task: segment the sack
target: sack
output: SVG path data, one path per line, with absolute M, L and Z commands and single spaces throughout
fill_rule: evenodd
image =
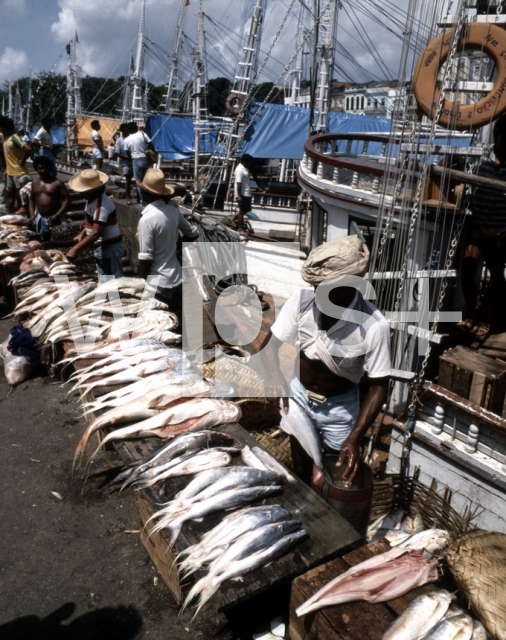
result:
M 145 154 L 149 165 L 154 165 L 157 163 L 158 159 L 157 153 L 153 150 L 149 148 L 145 150 Z
M 17 385 L 25 380 L 33 373 L 34 369 L 30 363 L 25 357 L 10 354 L 5 357 L 4 364 L 4 371 L 7 382 L 11 385 Z

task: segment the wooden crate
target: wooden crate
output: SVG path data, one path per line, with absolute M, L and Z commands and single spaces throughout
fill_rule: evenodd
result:
M 460 345 L 447 351 L 440 358 L 439 377 L 438 384 L 461 397 L 469 400 L 475 404 L 497 414 L 502 416 L 506 387 L 506 363 L 494 359 Z
M 365 602 L 351 602 L 322 609 L 299 618 L 295 612 L 297 608 L 329 582 L 350 568 L 371 557 L 389 550 L 391 546 L 383 539 L 371 543 L 353 551 L 337 559 L 318 567 L 295 579 L 292 585 L 290 608 L 290 640 L 380 640 L 397 616 L 401 614 L 412 600 L 419 595 L 434 589 L 434 585 L 430 584 L 416 589 L 402 597 L 387 603 L 374 604 Z

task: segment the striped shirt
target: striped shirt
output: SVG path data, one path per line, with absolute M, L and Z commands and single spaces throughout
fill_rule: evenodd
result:
M 103 194 L 86 206 L 85 211 L 85 227 L 87 236 L 91 233 L 94 223 L 98 223 L 104 226 L 103 234 L 99 240 L 93 245 L 96 246 L 118 243 L 122 238 L 119 227 L 117 223 L 116 209 L 114 204 L 106 194 Z
M 472 213 L 470 224 L 475 227 L 483 226 L 494 227 L 506 227 L 506 194 L 491 188 L 485 187 L 477 187 L 472 196 L 470 206 Z M 492 153 L 490 159 L 486 159 L 481 161 L 477 174 L 483 177 L 506 181 L 506 163 L 500 164 L 496 164 L 494 155 Z

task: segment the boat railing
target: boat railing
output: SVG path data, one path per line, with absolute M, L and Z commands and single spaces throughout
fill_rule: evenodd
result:
M 309 137 L 305 143 L 304 156 L 298 171 L 298 178 L 307 187 L 319 190 L 323 187 L 327 191 L 347 194 L 379 202 L 381 181 L 384 177 L 389 148 L 390 139 L 389 135 L 346 133 L 325 133 Z

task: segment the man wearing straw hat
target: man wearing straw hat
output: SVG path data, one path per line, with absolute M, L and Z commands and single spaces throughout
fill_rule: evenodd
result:
M 179 315 L 182 310 L 182 269 L 176 254 L 179 231 L 183 234 L 187 240 L 195 240 L 198 236 L 197 229 L 186 219 L 178 208 L 170 200 L 175 194 L 175 189 L 165 183 L 165 176 L 162 170 L 149 168 L 142 181 L 137 183 L 142 190 L 144 198 L 148 204 L 142 211 L 138 227 L 139 253 L 138 275 L 143 278 L 150 276 L 159 276 L 157 298 L 168 305 L 170 310 Z
M 70 189 L 83 195 L 87 203 L 85 209 L 85 228 L 75 239 L 78 243 L 68 251 L 67 258 L 73 259 L 86 247 L 92 246 L 94 250 L 94 256 L 100 281 L 104 281 L 104 276 L 113 276 L 118 278 L 123 276 L 122 259 L 125 253 L 125 245 L 121 235 L 116 216 L 116 208 L 114 204 L 105 193 L 105 186 L 108 181 L 108 177 L 105 173 L 92 169 L 85 169 L 71 178 L 69 182 Z
M 312 251 L 302 267 L 302 277 L 313 288 L 296 291 L 285 303 L 264 342 L 263 347 L 271 340 L 270 349 L 265 351 L 267 377 L 266 394 L 273 397 L 283 396 L 283 410 L 282 428 L 290 434 L 293 458 L 299 474 L 308 482 L 311 476 L 312 460 L 295 435 L 301 424 L 293 424 L 294 413 L 302 411 L 308 419 L 307 428 L 311 425 L 323 441 L 323 451 L 340 455 L 337 467 L 347 461 L 347 467 L 342 477 L 352 483 L 359 468 L 361 447 L 365 433 L 374 422 L 387 396 L 388 380 L 391 368 L 390 353 L 390 335 L 388 323 L 376 307 L 363 297 L 360 290 L 369 293 L 372 288 L 363 278 L 368 266 L 369 252 L 365 244 L 356 236 L 349 236 L 321 245 Z M 297 375 L 286 386 L 279 364 L 279 350 L 284 343 L 296 345 L 299 364 Z M 369 385 L 365 398 L 360 403 L 359 384 L 366 372 Z

